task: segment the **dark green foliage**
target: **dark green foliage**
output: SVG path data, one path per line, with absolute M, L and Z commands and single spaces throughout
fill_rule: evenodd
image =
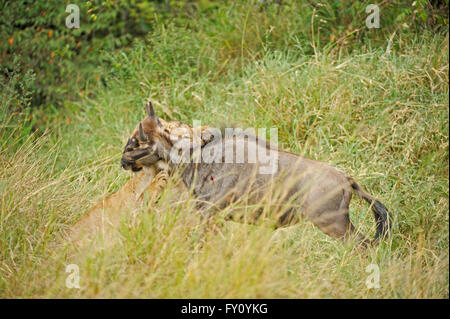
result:
M 251 3 L 236 3 L 232 1 L 138 1 L 109 1 L 72 1 L 80 7 L 80 29 L 70 29 L 65 26 L 67 2 L 55 0 L 45 1 L 32 1 L 21 0 L 3 2 L 0 6 L 0 43 L 1 81 L 5 83 L 12 74 L 24 78 L 31 70 L 37 78 L 32 89 L 29 103 L 10 105 L 17 110 L 23 110 L 28 104 L 45 110 L 61 108 L 67 100 L 77 99 L 93 81 L 106 85 L 102 70 L 114 68 L 104 56 L 104 52 L 111 52 L 119 48 L 127 47 L 137 39 L 171 24 L 181 28 L 192 28 L 194 33 L 201 24 L 211 41 L 225 43 L 231 51 L 226 57 L 243 57 L 246 53 L 236 48 L 242 39 L 241 26 L 229 22 L 230 7 L 241 6 L 243 14 L 240 24 L 246 24 L 250 34 L 259 27 L 252 24 L 252 15 L 266 15 L 266 24 L 252 34 L 263 40 L 255 47 L 246 47 L 256 57 L 265 51 L 282 43 L 287 46 L 304 42 L 302 49 L 305 54 L 314 54 L 310 45 L 311 33 L 316 36 L 314 44 L 320 46 L 338 45 L 351 49 L 354 44 L 368 39 L 385 39 L 385 34 L 403 28 L 448 27 L 448 0 L 440 1 L 417 0 L 413 3 L 403 0 L 381 2 L 381 29 L 371 30 L 364 27 L 366 15 L 365 8 L 371 1 L 262 1 Z M 172 59 L 161 63 L 178 63 L 182 58 L 176 54 L 177 48 L 166 48 L 174 53 Z M 284 33 L 267 32 L 271 26 L 288 26 L 276 29 Z M 296 31 L 300 21 L 305 27 L 311 23 L 313 34 L 307 27 Z M 152 41 L 153 35 L 146 38 Z M 312 20 L 313 11 L 316 15 Z
M 102 52 L 109 52 L 130 45 L 134 39 L 145 36 L 156 23 L 163 23 L 169 20 L 174 9 L 162 1 L 151 2 L 143 1 L 76 1 L 70 2 L 78 5 L 80 10 L 80 28 L 68 29 L 65 22 L 69 14 L 66 10 L 67 2 L 55 0 L 45 1 L 29 1 L 22 0 L 5 2 L 0 5 L 0 57 L 1 67 L 0 71 L 1 81 L 5 82 L 12 74 L 25 76 L 31 69 L 36 76 L 36 84 L 32 92 L 31 106 L 47 108 L 56 108 L 62 106 L 67 99 L 74 99 L 89 82 L 101 80 L 97 66 L 102 63 Z M 13 105 L 18 110 L 24 109 L 27 104 Z M 177 7 L 181 10 L 188 6 L 184 4 Z

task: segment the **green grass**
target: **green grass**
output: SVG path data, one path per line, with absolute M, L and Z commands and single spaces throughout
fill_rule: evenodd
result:
M 142 298 L 449 298 L 449 270 L 449 193 L 448 32 L 396 33 L 388 50 L 388 41 L 367 39 L 349 49 L 335 46 L 313 47 L 309 38 L 311 22 L 288 12 L 288 19 L 279 20 L 276 12 L 261 13 L 237 6 L 219 10 L 214 21 L 199 18 L 193 31 L 169 25 L 158 29 L 145 41 L 138 41 L 132 48 L 116 53 L 104 53 L 109 66 L 99 69 L 108 84 L 87 83 L 78 101 L 68 101 L 65 109 L 48 116 L 48 130 L 43 134 L 31 134 L 27 115 L 2 112 L 0 138 L 0 296 L 4 298 L 24 297 L 101 298 L 133 297 Z M 244 127 L 278 127 L 279 147 L 315 159 L 325 161 L 351 174 L 363 187 L 381 200 L 394 215 L 393 236 L 378 246 L 361 251 L 326 236 L 306 220 L 288 229 L 273 231 L 269 228 L 228 222 L 218 224 L 215 233 L 199 221 L 191 198 L 180 202 L 170 186 L 152 210 L 125 218 L 109 248 L 102 251 L 83 251 L 77 254 L 53 249 L 59 234 L 69 228 L 83 213 L 108 194 L 119 189 L 130 175 L 119 167 L 122 148 L 131 131 L 144 115 L 143 103 L 150 95 L 158 114 L 166 120 L 176 119 L 191 124 L 194 119 L 208 125 L 231 123 Z M 367 206 L 355 198 L 351 206 L 351 218 L 366 234 L 374 235 L 374 222 Z M 66 289 L 66 265 L 76 263 L 81 271 L 80 289 Z M 367 289 L 365 268 L 372 263 L 380 267 L 380 289 Z M 2 90 L 2 110 L 18 100 L 12 92 Z M 37 111 L 32 116 L 44 116 Z

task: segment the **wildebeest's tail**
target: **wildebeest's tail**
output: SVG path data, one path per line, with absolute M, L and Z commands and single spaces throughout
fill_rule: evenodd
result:
M 381 237 L 383 238 L 388 236 L 392 225 L 392 216 L 384 205 L 372 196 L 366 192 L 350 177 L 348 179 L 352 188 L 356 193 L 360 197 L 370 204 L 375 217 L 376 225 L 376 229 L 375 240 Z

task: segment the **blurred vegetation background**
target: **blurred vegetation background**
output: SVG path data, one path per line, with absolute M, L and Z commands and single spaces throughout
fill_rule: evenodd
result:
M 367 29 L 365 8 L 374 1 L 265 0 L 241 1 L 142 1 L 134 0 L 56 1 L 1 1 L 0 6 L 0 297 L 86 297 L 299 298 L 448 298 L 449 276 L 449 181 L 448 0 L 380 0 L 380 29 Z M 175 204 L 169 199 L 179 196 L 168 188 L 150 214 L 145 212 L 119 230 L 117 241 L 106 251 L 78 256 L 76 262 L 82 271 L 82 290 L 65 289 L 65 265 L 74 262 L 53 252 L 51 244 L 95 203 L 122 186 L 130 176 L 119 167 L 122 148 L 131 130 L 144 115 L 143 104 L 150 96 L 159 115 L 167 120 L 201 120 L 203 124 L 232 123 L 245 127 L 277 127 L 280 148 L 326 162 L 347 172 L 391 210 L 395 219 L 393 237 L 362 254 L 321 233 L 305 221 L 274 244 L 272 230 L 246 225 L 220 226 L 220 236 L 199 236 L 193 199 Z M 370 236 L 374 223 L 365 203 L 352 201 L 351 220 Z M 369 290 L 365 285 L 367 263 L 377 263 L 382 271 L 381 289 Z M 65 24 L 68 3 L 80 6 L 80 29 L 68 29 Z
M 382 43 L 391 32 L 419 32 L 424 28 L 438 31 L 448 27 L 448 0 L 421 0 L 415 1 L 401 0 L 381 1 L 379 5 L 381 12 L 381 29 L 371 30 L 365 26 L 366 8 L 370 1 L 281 1 L 260 0 L 253 3 L 257 15 L 266 16 L 265 23 L 256 30 L 252 30 L 242 39 L 237 25 L 227 25 L 224 15 L 233 2 L 202 0 L 187 0 L 127 1 L 123 0 L 63 1 L 56 0 L 44 1 L 2 1 L 0 21 L 0 55 L 2 87 L 14 90 L 18 97 L 7 106 L 14 111 L 23 111 L 29 108 L 40 108 L 48 112 L 56 111 L 85 93 L 86 88 L 98 82 L 107 89 L 109 71 L 120 68 L 111 56 L 114 52 L 130 48 L 137 42 L 152 43 L 152 34 L 164 28 L 181 28 L 189 32 L 198 33 L 200 28 L 210 36 L 214 35 L 214 45 L 225 45 L 227 51 L 221 59 L 256 57 L 269 50 L 281 47 L 288 48 L 301 45 L 303 54 L 313 54 L 313 47 L 308 43 L 315 37 L 314 45 L 320 48 L 334 46 L 350 51 L 371 39 L 371 45 Z M 65 10 L 68 3 L 78 4 L 80 11 L 81 28 L 68 29 L 64 23 L 69 14 Z M 315 28 L 301 28 L 291 30 L 297 19 L 308 25 L 315 13 Z M 281 17 L 276 28 L 270 25 L 277 16 Z M 251 25 L 253 19 L 248 17 L 242 22 Z M 38 127 L 46 124 L 38 120 Z M 246 43 L 243 48 L 240 43 L 241 39 Z M 253 35 L 261 41 L 254 42 Z

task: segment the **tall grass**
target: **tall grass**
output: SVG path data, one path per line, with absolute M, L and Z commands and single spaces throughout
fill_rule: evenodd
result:
M 276 11 L 260 12 L 252 7 L 238 6 L 219 10 L 214 24 L 200 18 L 190 31 L 171 25 L 159 28 L 145 41 L 137 42 L 132 49 L 104 55 L 109 67 L 99 70 L 107 83 L 87 83 L 78 102 L 68 101 L 66 109 L 53 116 L 47 132 L 43 135 L 22 133 L 30 127 L 24 115 L 2 113 L 0 172 L 0 297 L 63 297 L 238 298 L 449 298 L 448 166 L 448 33 L 395 33 L 389 41 L 367 41 L 350 49 L 334 46 L 313 46 L 310 38 L 311 16 L 286 12 L 287 19 L 279 20 Z M 193 118 L 205 124 L 232 123 L 244 127 L 278 127 L 280 148 L 329 163 L 347 172 L 388 207 L 395 219 L 392 238 L 363 252 L 326 236 L 307 221 L 286 229 L 277 230 L 218 220 L 215 228 L 202 224 L 194 207 L 194 198 L 181 199 L 170 184 L 152 210 L 125 217 L 108 249 L 71 253 L 70 247 L 55 249 L 55 244 L 64 245 L 58 237 L 100 199 L 119 188 L 130 175 L 119 168 L 120 153 L 130 131 L 144 115 L 143 102 L 150 95 L 161 118 L 192 123 Z M 354 198 L 350 211 L 352 222 L 372 236 L 375 225 L 367 206 Z M 66 265 L 76 263 L 81 271 L 80 289 L 66 289 Z M 368 289 L 366 266 L 376 263 L 380 269 L 380 289 Z M 2 110 L 16 102 L 8 89 L 2 92 Z

